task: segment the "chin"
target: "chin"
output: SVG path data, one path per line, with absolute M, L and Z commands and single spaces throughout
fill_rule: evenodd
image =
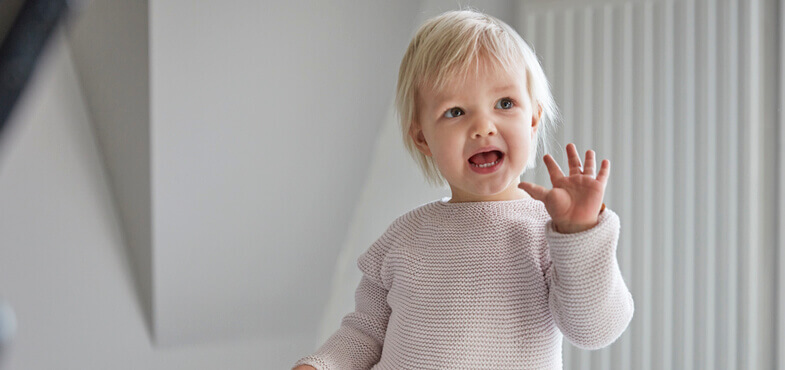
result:
M 496 195 L 503 193 L 507 190 L 507 186 L 510 184 L 499 184 L 498 186 L 490 187 L 491 188 L 484 187 L 479 189 L 475 189 L 477 195 L 487 196 L 491 196 Z

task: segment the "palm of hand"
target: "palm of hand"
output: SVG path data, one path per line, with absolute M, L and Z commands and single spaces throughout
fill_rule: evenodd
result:
M 565 176 L 554 159 L 549 155 L 544 156 L 544 161 L 548 169 L 553 188 L 549 190 L 541 186 L 525 182 L 518 185 L 534 198 L 543 202 L 557 230 L 566 233 L 586 230 L 596 225 L 598 221 L 598 214 L 601 208 L 608 176 L 610 171 L 610 160 L 603 160 L 599 173 L 595 179 L 594 172 L 595 165 L 594 150 L 587 151 L 585 167 L 581 171 L 581 161 L 574 144 L 570 143 L 566 146 L 571 175 Z

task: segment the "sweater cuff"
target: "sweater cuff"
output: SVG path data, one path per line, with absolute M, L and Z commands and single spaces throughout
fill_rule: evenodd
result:
M 554 230 L 553 224 L 553 220 L 549 220 L 546 224 L 546 236 L 550 249 L 551 258 L 554 262 L 563 263 L 570 263 L 583 261 L 589 255 L 594 255 L 599 250 L 606 250 L 611 247 L 611 252 L 615 253 L 616 246 L 618 239 L 620 224 L 618 215 L 607 207 L 598 217 L 598 224 L 590 229 L 575 233 L 563 234 Z
M 313 367 L 319 370 L 330 370 L 329 366 L 322 360 L 318 357 L 312 356 L 307 356 L 297 361 L 292 368 L 293 369 L 301 365 L 308 365 Z

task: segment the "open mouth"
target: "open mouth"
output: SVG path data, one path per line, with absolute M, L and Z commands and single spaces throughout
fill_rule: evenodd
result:
M 468 160 L 470 164 L 474 167 L 479 168 L 487 168 L 492 167 L 499 163 L 502 159 L 504 155 L 501 151 L 493 150 L 494 151 L 485 152 L 476 154 Z

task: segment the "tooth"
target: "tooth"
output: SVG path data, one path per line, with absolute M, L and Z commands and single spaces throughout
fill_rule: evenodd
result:
M 491 163 L 484 164 L 480 165 L 474 164 L 472 162 L 472 165 L 476 167 L 485 168 L 490 167 L 498 163 L 500 161 L 498 160 Z

